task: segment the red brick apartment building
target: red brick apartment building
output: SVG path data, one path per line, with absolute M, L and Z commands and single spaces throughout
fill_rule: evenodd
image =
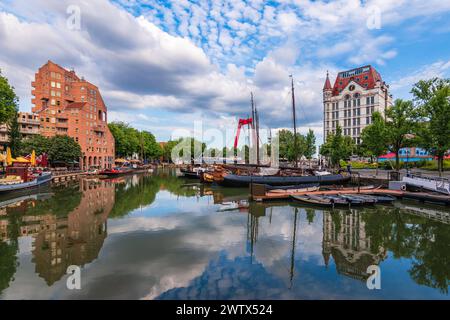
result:
M 83 78 L 79 78 L 74 71 L 69 71 L 49 60 L 45 65 L 41 67 L 35 75 L 35 79 L 32 83 L 32 102 L 33 106 L 32 111 L 40 117 L 40 133 L 44 136 L 51 137 L 59 134 L 72 136 L 80 144 L 83 154 L 80 160 L 80 168 L 87 169 L 92 167 L 107 168 L 114 164 L 115 146 L 115 141 L 107 125 L 107 108 L 97 87 Z

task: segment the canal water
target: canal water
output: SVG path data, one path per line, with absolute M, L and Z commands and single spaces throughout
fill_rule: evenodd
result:
M 161 171 L 148 175 L 137 175 L 108 180 L 83 180 L 64 187 L 44 188 L 33 194 L 17 194 L 15 199 L 0 197 L 0 299 L 449 299 L 450 254 L 449 208 L 407 202 L 398 202 L 388 205 L 332 211 L 311 207 L 303 207 L 290 202 L 248 204 L 246 189 L 227 189 L 215 186 L 206 186 L 176 177 L 173 171 Z M 67 289 L 67 268 L 72 265 L 81 266 L 81 290 Z M 369 266 L 378 266 L 380 289 L 368 290 Z

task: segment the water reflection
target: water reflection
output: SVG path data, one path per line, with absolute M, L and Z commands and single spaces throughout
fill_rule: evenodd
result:
M 238 299 L 359 298 L 448 298 L 450 271 L 450 242 L 449 211 L 443 207 L 419 206 L 415 203 L 399 202 L 392 206 L 329 211 L 287 203 L 249 203 L 244 189 L 227 189 L 195 183 L 177 178 L 168 170 L 148 176 L 133 176 L 110 180 L 84 180 L 79 183 L 30 195 L 23 195 L 16 201 L 0 199 L 0 298 L 62 298 Z M 69 265 L 83 266 L 83 289 L 76 292 L 65 289 L 65 271 Z M 365 286 L 367 266 L 380 265 L 382 272 L 382 291 L 369 291 Z

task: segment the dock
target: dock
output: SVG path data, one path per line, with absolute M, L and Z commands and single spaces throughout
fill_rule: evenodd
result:
M 87 173 L 85 172 L 76 172 L 74 173 L 66 173 L 57 175 L 53 174 L 52 179 L 52 183 L 57 183 L 74 180 L 77 180 L 79 177 L 86 176 Z
M 293 194 L 294 196 L 313 195 L 328 195 L 351 194 L 380 195 L 390 195 L 402 199 L 410 199 L 425 202 L 437 203 L 445 205 L 450 205 L 450 196 L 443 195 L 432 193 L 403 191 L 399 190 L 379 189 L 368 189 L 348 188 L 343 188 L 345 189 L 330 190 L 306 192 L 282 193 L 271 192 L 269 191 L 262 194 L 254 191 L 251 195 L 252 200 L 261 202 L 262 201 L 289 200 Z

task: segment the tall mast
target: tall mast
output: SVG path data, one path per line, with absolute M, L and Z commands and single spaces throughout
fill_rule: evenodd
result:
M 256 141 L 257 161 L 257 165 L 261 164 L 260 163 L 259 154 L 259 116 L 256 105 L 255 103 L 255 109 L 256 127 Z
M 251 113 L 252 117 L 252 126 L 254 129 L 255 113 L 254 100 L 253 96 L 253 92 L 251 92 L 251 105 L 252 115 Z
M 295 167 L 298 167 L 297 147 L 297 137 L 296 122 L 296 118 L 295 99 L 294 86 L 293 75 L 290 75 L 291 79 L 291 83 L 292 99 L 293 120 L 294 132 L 294 149 L 295 163 Z
M 253 142 L 253 146 L 257 145 L 256 146 L 257 152 L 257 163 L 259 166 L 259 134 L 258 129 L 259 131 L 258 119 L 256 105 L 254 102 L 254 99 L 253 92 L 251 92 L 251 98 L 252 118 L 253 138 L 255 140 L 257 140 Z

